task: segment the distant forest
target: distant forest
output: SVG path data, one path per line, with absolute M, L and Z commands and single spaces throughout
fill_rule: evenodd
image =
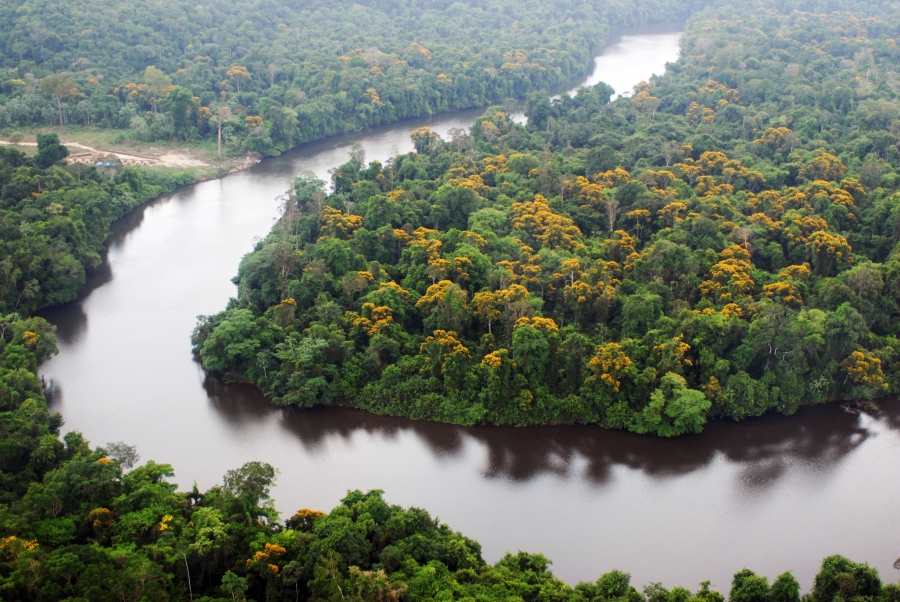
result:
M 70 123 L 123 129 L 122 139 L 183 140 L 217 137 L 221 125 L 227 149 L 273 155 L 306 141 L 441 111 L 485 106 L 557 85 L 588 71 L 593 54 L 614 30 L 660 21 L 684 20 L 698 1 L 650 0 L 594 2 L 485 0 L 478 2 L 259 2 L 214 0 L 204 5 L 185 1 L 67 2 L 20 0 L 0 6 L 0 127 L 30 127 Z

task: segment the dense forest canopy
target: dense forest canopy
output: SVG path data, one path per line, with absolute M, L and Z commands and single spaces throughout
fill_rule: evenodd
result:
M 900 107 L 897 69 L 900 8 L 888 2 L 777 2 L 708 8 L 691 16 L 679 62 L 619 101 L 603 83 L 552 103 L 541 90 L 584 70 L 593 49 L 616 27 L 674 18 L 698 7 L 672 3 L 446 3 L 314 4 L 51 2 L 22 0 L 0 6 L 0 124 L 22 127 L 77 121 L 129 129 L 131 136 L 153 139 L 210 137 L 221 126 L 234 147 L 272 154 L 308 139 L 419 114 L 528 96 L 528 126 L 517 125 L 497 106 L 446 142 L 424 128 L 414 133 L 415 153 L 368 164 L 360 147 L 326 184 L 307 174 L 296 179 L 276 229 L 241 262 L 237 297 L 223 313 L 202 319 L 193 339 L 206 367 L 255 384 L 280 405 L 348 403 L 374 411 L 465 423 L 591 423 L 666 436 L 699 431 L 709 417 L 741 418 L 835 399 L 866 400 L 897 391 L 900 284 Z M 53 327 L 32 311 L 73 299 L 98 259 L 110 224 L 140 203 L 191 178 L 125 167 L 64 165 L 67 150 L 55 134 L 41 134 L 35 157 L 0 147 L 0 598 L 7 600 L 459 600 L 725 602 L 706 582 L 695 591 L 652 583 L 639 592 L 619 570 L 573 588 L 553 577 L 545 557 L 519 551 L 489 566 L 477 544 L 421 510 L 390 506 L 379 492 L 352 492 L 329 514 L 304 508 L 282 521 L 269 497 L 277 471 L 257 461 L 232 470 L 209 491 L 178 492 L 170 465 L 139 464 L 136 450 L 121 442 L 92 448 L 77 431 L 59 437 L 63 417 L 48 410 L 37 368 L 57 351 Z M 872 567 L 831 555 L 803 601 L 900 601 L 900 587 L 884 584 Z M 771 581 L 744 568 L 733 576 L 730 602 L 800 602 L 800 586 L 789 572 Z
M 115 157 L 113 167 L 77 165 L 63 166 L 56 164 L 69 153 L 60 143 L 56 134 L 38 135 L 38 152 L 33 158 L 14 148 L 0 146 L 0 315 L 15 312 L 26 315 L 37 309 L 74 300 L 80 288 L 85 284 L 87 271 L 97 267 L 101 260 L 100 252 L 112 222 L 126 214 L 136 206 L 192 180 L 192 174 L 182 171 L 153 171 L 131 166 L 121 167 Z
M 462 423 L 542 424 L 583 422 L 665 436 L 699 432 L 709 417 L 743 418 L 831 400 L 869 400 L 896 391 L 900 284 L 898 176 L 900 123 L 896 61 L 899 12 L 813 13 L 746 5 L 707 10 L 690 19 L 682 58 L 663 76 L 637 86 L 633 97 L 609 102 L 611 90 L 605 83 L 551 103 L 543 93 L 528 96 L 528 126 L 513 123 L 499 107 L 477 120 L 470 134 L 443 141 L 425 128 L 412 134 L 417 152 L 366 165 L 362 148 L 333 173 L 330 195 L 313 177 L 298 177 L 280 224 L 240 264 L 238 296 L 224 313 L 202 319 L 193 339 L 206 367 L 257 384 L 276 404 L 304 406 L 341 403 L 389 414 Z
M 232 149 L 275 154 L 302 142 L 433 112 L 484 106 L 562 83 L 587 71 L 593 52 L 615 29 L 664 20 L 685 19 L 693 3 L 658 0 L 591 2 L 579 0 L 553 2 L 490 0 L 475 2 L 224 2 L 62 2 L 23 0 L 0 6 L 0 124 L 19 127 L 73 123 L 125 129 L 128 137 L 147 140 L 192 139 L 217 136 L 220 124 Z
M 139 466 L 136 449 L 120 442 L 92 448 L 77 431 L 59 438 L 62 416 L 48 410 L 36 372 L 40 363 L 57 351 L 52 327 L 43 319 L 0 316 L 0 599 L 12 601 L 88 600 L 98 602 L 189 600 L 212 602 L 245 600 L 290 601 L 306 600 L 353 601 L 510 600 L 572 602 L 724 602 L 726 597 L 702 582 L 696 591 L 654 583 L 636 590 L 627 574 L 613 569 L 594 582 L 571 586 L 552 576 L 549 560 L 540 554 L 509 553 L 492 565 L 483 560 L 480 545 L 420 509 L 388 505 L 380 491 L 351 491 L 331 513 L 302 508 L 284 520 L 276 513 L 270 493 L 278 472 L 267 464 L 252 462 L 226 473 L 221 484 L 206 490 L 177 491 L 171 466 L 149 462 Z M 875 569 L 839 556 L 825 558 L 806 602 L 846 601 L 893 602 L 900 600 L 900 586 L 884 584 Z M 744 568 L 735 573 L 728 598 L 732 602 L 800 602 L 800 585 L 789 571 L 771 581 Z

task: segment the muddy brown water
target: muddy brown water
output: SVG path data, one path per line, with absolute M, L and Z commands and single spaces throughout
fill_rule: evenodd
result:
M 79 429 L 95 444 L 122 440 L 136 445 L 143 458 L 173 464 L 180 487 L 214 485 L 226 471 L 252 459 L 269 462 L 281 470 L 274 498 L 283 514 L 304 507 L 331 509 L 348 489 L 383 489 L 389 502 L 424 507 L 454 528 L 481 542 L 487 559 L 494 562 L 506 551 L 540 551 L 554 561 L 554 573 L 571 583 L 593 579 L 614 567 L 631 573 L 638 586 L 655 581 L 694 588 L 705 578 L 727 591 L 732 573 L 746 566 L 771 577 L 792 569 L 807 589 L 823 557 L 837 552 L 877 566 L 886 580 L 897 580 L 891 564 L 900 554 L 900 403 L 888 402 L 874 415 L 851 416 L 834 407 L 805 408 L 792 417 L 768 416 L 739 423 L 714 423 L 701 436 L 662 440 L 587 427 L 469 428 L 381 417 L 347 409 L 285 410 L 270 405 L 253 388 L 225 384 L 202 370 L 191 357 L 189 336 L 198 315 L 220 311 L 235 289 L 230 281 L 243 254 L 274 225 L 278 197 L 301 170 L 311 169 L 325 179 L 328 169 L 345 161 L 351 144 L 362 141 L 371 160 L 410 150 L 409 132 L 425 124 L 441 132 L 471 125 L 479 110 L 408 122 L 308 145 L 225 178 L 188 187 L 149 203 L 115 225 L 106 260 L 77 302 L 44 313 L 58 328 L 61 353 L 43 366 L 54 408 L 62 411 L 68 429 Z M 624 37 L 600 56 L 598 77 L 626 90 L 677 57 L 677 35 L 667 32 Z

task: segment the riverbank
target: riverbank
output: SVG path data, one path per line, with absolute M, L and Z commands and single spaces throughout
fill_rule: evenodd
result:
M 36 134 L 55 133 L 70 152 L 67 163 L 90 164 L 104 162 L 109 155 L 117 157 L 122 164 L 158 168 L 181 169 L 190 168 L 197 172 L 196 182 L 202 181 L 244 169 L 258 162 L 259 158 L 249 154 L 232 155 L 218 160 L 216 145 L 207 141 L 182 142 L 167 144 L 163 142 L 148 142 L 131 139 L 129 131 L 69 125 L 65 127 L 55 127 L 37 128 L 26 133 L 14 132 L 23 136 L 20 141 L 11 136 L 12 132 L 0 133 L 0 145 L 12 146 L 30 156 L 36 152 Z
M 274 406 L 252 388 L 223 382 L 194 363 L 187 338 L 199 315 L 219 311 L 236 292 L 231 280 L 242 256 L 270 231 L 279 211 L 276 201 L 296 175 L 308 170 L 327 181 L 330 169 L 345 162 L 354 143 L 362 143 L 368 159 L 382 162 L 412 149 L 409 133 L 424 125 L 439 133 L 471 126 L 478 112 L 411 121 L 306 145 L 224 179 L 182 188 L 138 209 L 113 227 L 107 259 L 90 295 L 44 315 L 57 326 L 61 352 L 41 369 L 52 389 L 52 407 L 66 418 L 65 430 L 77 430 L 96 443 L 120 439 L 137 446 L 143 457 L 173 464 L 181 484 L 197 481 L 200 490 L 216 485 L 225 471 L 255 459 L 279 467 L 282 476 L 274 493 L 278 508 L 288 514 L 303 506 L 330 508 L 351 488 L 387 490 L 392 502 L 426 508 L 479 540 L 492 562 L 508 550 L 541 550 L 554 560 L 558 574 L 571 583 L 594 577 L 606 567 L 631 571 L 637 584 L 712 581 L 726 587 L 733 572 L 746 564 L 772 577 L 789 567 L 795 569 L 804 587 L 810 587 L 822 554 L 839 551 L 877 565 L 886 575 L 896 554 L 896 521 L 885 519 L 899 494 L 888 477 L 896 460 L 898 415 L 885 404 L 879 415 L 848 415 L 835 406 L 801 408 L 794 417 L 768 415 L 735 423 L 714 420 L 702 436 L 665 440 L 582 426 L 528 428 L 459 426 L 386 417 L 334 407 L 300 411 Z M 637 71 L 624 57 L 622 68 Z
M 36 135 L 40 133 L 56 133 L 64 146 L 70 147 L 69 163 L 91 164 L 100 162 L 109 155 L 115 155 L 123 164 L 164 169 L 190 169 L 194 174 L 191 183 L 195 184 L 223 177 L 249 168 L 262 160 L 259 156 L 232 154 L 219 159 L 216 141 L 206 139 L 166 143 L 165 141 L 144 141 L 134 138 L 132 131 L 79 125 L 74 122 L 63 126 L 50 126 L 25 130 L 20 129 L 0 128 L 0 145 L 13 146 L 29 155 L 36 152 Z M 685 25 L 679 21 L 664 21 L 656 23 L 620 29 L 607 35 L 606 39 L 592 49 L 592 57 L 582 73 L 549 91 L 553 98 L 567 91 L 570 95 L 581 86 L 593 85 L 608 75 L 600 61 L 603 55 L 620 53 L 623 41 L 646 33 L 658 36 L 664 45 L 673 46 L 666 34 L 679 36 Z M 395 124 L 439 118 L 443 115 L 483 110 L 487 105 L 479 107 L 453 110 L 435 114 L 399 119 Z M 351 136 L 353 132 L 345 132 L 301 142 L 286 152 L 310 145 Z M 658 45 L 652 50 L 655 54 L 676 60 L 679 46 L 676 41 L 673 54 Z M 507 103 L 509 112 L 524 118 L 520 112 L 523 99 L 509 99 Z M 384 124 L 371 129 L 376 131 L 394 124 Z M 615 80 L 628 81 L 629 74 Z M 658 70 L 647 72 L 647 78 Z M 650 56 L 639 59 L 645 62 Z M 666 59 L 659 64 L 665 66 Z

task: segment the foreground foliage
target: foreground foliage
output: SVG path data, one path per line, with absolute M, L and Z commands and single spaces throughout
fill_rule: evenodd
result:
M 142 170 L 135 167 L 101 167 L 78 165 L 67 166 L 60 162 L 69 154 L 55 133 L 38 136 L 39 150 L 35 157 L 29 157 L 15 148 L 0 146 L 0 316 L 11 311 L 26 315 L 36 309 L 73 300 L 86 280 L 87 273 L 101 263 L 100 251 L 113 221 L 125 215 L 138 205 L 193 180 L 193 175 L 186 170 L 182 172 Z
M 297 179 L 279 224 L 243 261 L 236 279 L 240 292 L 225 312 L 201 319 L 193 340 L 206 368 L 257 384 L 276 404 L 301 406 L 343 403 L 381 413 L 469 424 L 591 423 L 666 436 L 699 432 L 709 417 L 745 418 L 771 411 L 792 414 L 801 404 L 870 400 L 897 390 L 900 285 L 899 82 L 888 66 L 897 55 L 898 12 L 858 3 L 853 13 L 785 11 L 760 5 L 708 10 L 691 18 L 680 58 L 664 76 L 638 86 L 633 96 L 609 102 L 611 89 L 603 84 L 551 102 L 541 93 L 529 97 L 527 127 L 494 107 L 465 134 L 445 142 L 425 127 L 412 135 L 417 152 L 368 165 L 360 148 L 333 173 L 331 194 L 310 174 Z

